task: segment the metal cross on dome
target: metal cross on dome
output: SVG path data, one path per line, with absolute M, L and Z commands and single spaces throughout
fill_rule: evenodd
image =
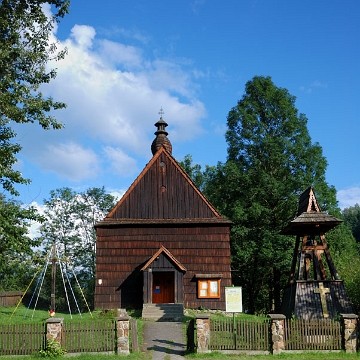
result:
M 164 115 L 164 111 L 162 107 L 162 105 L 159 112 L 160 113 L 158 113 L 162 119 L 162 115 Z

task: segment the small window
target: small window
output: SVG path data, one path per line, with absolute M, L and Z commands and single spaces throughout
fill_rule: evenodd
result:
M 198 298 L 220 298 L 220 279 L 199 279 L 198 282 Z

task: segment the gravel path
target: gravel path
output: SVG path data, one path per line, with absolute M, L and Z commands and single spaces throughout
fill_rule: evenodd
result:
M 144 328 L 144 342 L 142 346 L 142 351 L 147 352 L 153 352 L 152 360 L 177 360 L 184 359 L 184 355 L 186 348 L 184 333 L 183 323 L 179 322 L 148 322 Z

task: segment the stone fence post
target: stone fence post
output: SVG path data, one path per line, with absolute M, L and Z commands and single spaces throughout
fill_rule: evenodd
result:
M 60 347 L 62 346 L 62 334 L 63 318 L 50 318 L 46 320 L 47 335 L 46 337 L 48 341 L 50 339 L 59 343 Z
M 197 353 L 206 353 L 210 352 L 209 348 L 210 340 L 210 315 L 197 315 L 196 320 L 196 324 L 197 346 Z
M 285 315 L 281 314 L 268 314 L 268 315 L 271 319 L 271 333 L 272 349 L 273 355 L 277 355 L 281 353 L 285 348 L 284 335 Z
M 354 314 L 341 314 L 341 315 L 343 322 L 343 340 L 344 348 L 347 353 L 355 353 L 357 350 L 357 333 L 358 319 L 358 315 Z
M 129 355 L 130 353 L 129 336 L 129 332 L 130 316 L 120 316 L 116 318 L 117 324 L 117 354 L 120 355 Z

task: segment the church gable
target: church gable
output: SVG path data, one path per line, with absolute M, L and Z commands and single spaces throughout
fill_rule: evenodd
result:
M 166 149 L 162 146 L 158 151 L 113 210 L 107 216 L 108 219 L 186 219 L 211 218 L 220 218 L 219 214 L 201 193 L 197 188 L 192 181 Z
M 170 251 L 163 246 L 160 247 L 160 248 L 148 261 L 141 269 L 141 271 L 145 271 L 146 270 L 156 262 L 161 262 L 161 264 L 155 264 L 158 265 L 153 267 L 156 267 L 161 268 L 165 268 L 164 264 L 164 260 L 166 259 L 168 263 L 172 264 L 172 266 L 184 273 L 186 272 L 186 268 L 172 255 Z

